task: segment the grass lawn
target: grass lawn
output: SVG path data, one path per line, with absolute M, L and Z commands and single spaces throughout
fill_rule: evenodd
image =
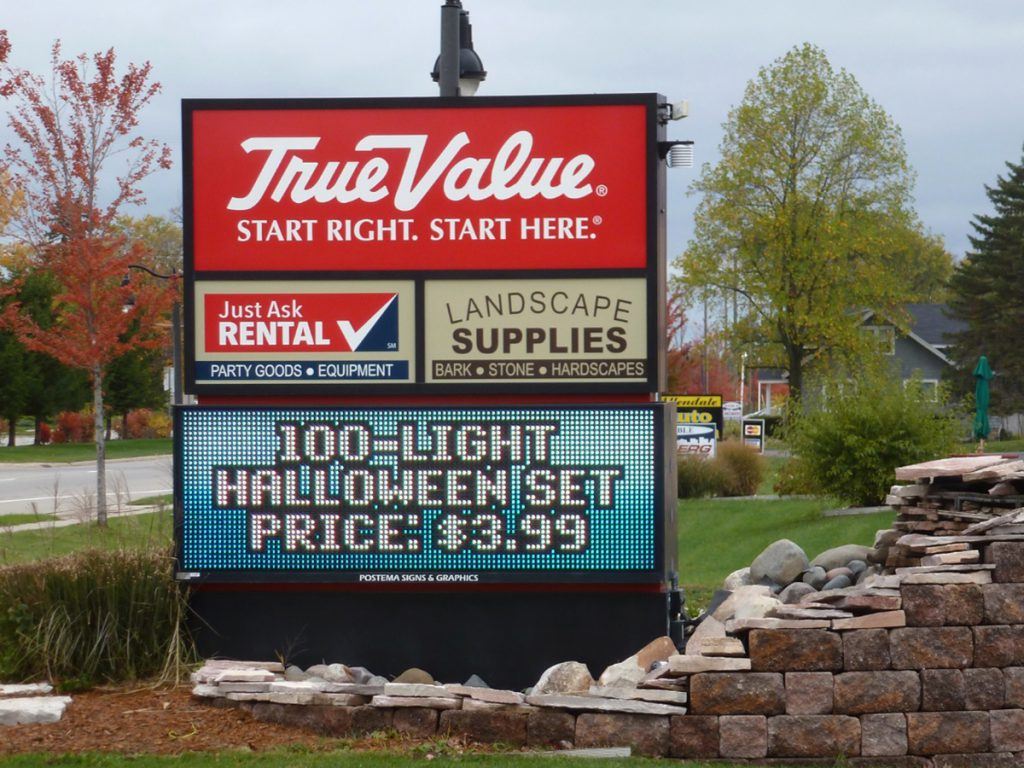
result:
M 985 447 L 985 452 L 990 453 L 1007 452 L 1005 453 L 1020 452 L 1024 452 L 1024 439 L 1015 439 L 1013 440 L 1001 440 L 987 441 Z M 976 447 L 977 443 L 969 443 L 966 448 L 967 452 L 972 452 Z
M 34 523 L 54 520 L 54 516 L 50 514 L 21 513 L 23 514 L 16 514 L 0 515 L 0 527 L 19 525 L 27 523 Z
M 172 511 L 168 509 L 164 511 L 127 517 L 111 518 L 107 530 L 102 529 L 91 523 L 57 528 L 48 527 L 37 530 L 14 532 L 0 532 L 0 566 L 26 562 L 63 555 L 89 547 L 106 549 L 135 548 L 151 546 L 170 547 L 172 535 Z
M 81 768 L 111 768 L 122 766 L 137 768 L 406 768 L 410 766 L 445 765 L 452 764 L 501 768 L 642 768 L 646 765 L 655 768 L 679 767 L 679 760 L 631 758 L 600 759 L 559 756 L 533 756 L 514 753 L 494 754 L 445 754 L 444 749 L 436 753 L 430 751 L 429 744 L 417 748 L 410 754 L 379 752 L 329 751 L 312 753 L 295 751 L 285 751 L 255 754 L 227 752 L 223 753 L 186 753 L 179 756 L 134 755 L 124 756 L 101 754 L 69 756 L 27 755 L 0 758 L 0 765 L 12 768 L 35 768 L 42 765 Z M 692 768 L 728 768 L 737 764 L 723 762 L 707 763 L 688 763 Z
M 702 500 L 681 500 L 678 507 L 679 581 L 686 588 L 688 609 L 692 615 L 707 602 L 711 594 L 729 573 L 747 566 L 767 546 L 778 539 L 787 538 L 801 546 L 810 558 L 829 548 L 849 543 L 871 545 L 876 531 L 890 526 L 895 516 L 890 510 L 868 515 L 823 517 L 821 512 L 841 506 L 830 499 L 731 500 Z
M 46 445 L 40 446 L 32 445 L 9 447 L 0 447 L 0 463 L 61 463 L 81 461 L 91 461 L 95 459 L 95 445 L 91 443 L 76 443 L 72 444 Z M 112 440 L 106 443 L 106 454 L 108 459 L 117 459 L 170 454 L 172 450 L 171 439 Z

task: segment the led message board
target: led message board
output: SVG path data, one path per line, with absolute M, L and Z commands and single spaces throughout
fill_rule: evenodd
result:
M 260 100 L 183 100 L 186 391 L 201 395 L 410 393 L 519 392 L 524 382 L 551 391 L 655 392 L 660 388 L 664 289 L 664 166 L 657 147 L 665 132 L 657 94 L 441 99 Z M 515 302 L 526 280 L 534 280 L 524 315 Z M 561 296 L 570 296 L 569 311 L 562 311 Z
M 672 450 L 671 408 L 653 404 L 640 406 L 437 408 L 243 408 L 187 407 L 176 410 L 175 528 L 179 578 L 193 580 L 391 583 L 562 582 L 661 582 L 665 579 L 667 534 L 673 520 L 674 488 L 666 488 L 663 467 Z

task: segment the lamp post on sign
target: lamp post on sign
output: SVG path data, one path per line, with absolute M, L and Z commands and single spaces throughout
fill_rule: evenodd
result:
M 181 358 L 181 301 L 176 297 L 172 307 L 172 316 L 171 321 L 172 329 L 172 399 L 174 405 L 182 405 L 182 398 L 181 373 L 182 373 Z M 140 264 L 129 264 L 128 269 L 142 271 L 158 279 L 176 281 L 182 276 L 176 272 L 164 275 Z M 127 285 L 129 281 L 127 274 L 121 284 Z
M 431 76 L 434 81 L 438 83 L 441 97 L 473 96 L 486 75 L 481 59 L 474 49 L 472 39 L 472 31 L 468 11 L 463 10 L 461 0 L 447 0 L 441 8 L 441 52 L 435 63 Z

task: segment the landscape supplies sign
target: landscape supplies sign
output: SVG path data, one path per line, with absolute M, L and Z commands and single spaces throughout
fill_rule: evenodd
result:
M 657 150 L 664 133 L 655 93 L 630 95 L 463 99 L 456 105 L 436 99 L 321 100 L 185 100 L 183 104 L 187 386 L 198 395 L 372 393 L 519 391 L 523 382 L 538 382 L 557 391 L 652 392 L 658 390 L 663 261 L 659 200 L 664 196 L 664 167 Z
M 646 281 L 642 278 L 600 279 L 491 281 L 475 280 L 427 281 L 425 296 L 425 323 L 431 331 L 426 338 L 427 381 L 560 381 L 585 379 L 599 381 L 636 381 L 648 378 L 646 295 Z
M 547 582 L 659 582 L 665 577 L 666 525 L 671 525 L 675 488 L 665 488 L 663 467 L 671 437 L 670 409 L 656 404 L 641 406 L 600 406 L 513 408 L 243 408 L 187 407 L 176 409 L 175 523 L 178 578 L 186 580 L 394 583 L 419 584 L 538 581 Z

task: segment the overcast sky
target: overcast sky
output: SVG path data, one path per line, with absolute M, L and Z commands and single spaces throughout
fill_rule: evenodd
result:
M 475 45 L 489 74 L 478 95 L 639 92 L 660 92 L 673 100 L 689 98 L 692 116 L 669 126 L 669 138 L 696 140 L 697 162 L 715 161 L 723 122 L 758 69 L 805 40 L 824 48 L 834 66 L 846 68 L 902 128 L 910 160 L 918 174 L 917 209 L 927 229 L 943 236 L 949 249 L 958 257 L 965 253 L 972 214 L 988 210 L 983 185 L 992 184 L 1007 160 L 1020 161 L 1024 139 L 1024 1 L 1008 0 L 969 3 L 926 0 L 684 2 L 677 0 L 463 0 L 473 24 Z M 176 168 L 153 177 L 148 184 L 149 212 L 164 214 L 181 201 L 179 99 L 187 97 L 308 97 L 433 96 L 438 92 L 428 75 L 439 48 L 439 0 L 132 0 L 8 0 L 0 19 L 13 44 L 12 64 L 42 72 L 46 68 L 50 44 L 60 37 L 68 54 L 116 48 L 122 62 L 150 60 L 164 91 L 142 117 L 142 132 L 169 143 L 175 150 Z M 682 251 L 692 231 L 694 200 L 685 193 L 697 170 L 676 169 L 669 172 L 669 259 Z

